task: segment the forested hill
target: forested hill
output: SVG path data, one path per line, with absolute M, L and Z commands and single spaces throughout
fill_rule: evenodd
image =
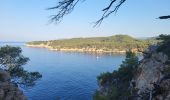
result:
M 59 40 L 41 41 L 37 41 L 29 42 L 28 41 L 27 46 L 38 47 L 43 47 L 48 48 L 54 50 L 77 51 L 89 51 L 106 52 L 125 52 L 127 50 L 131 49 L 135 51 L 142 51 L 150 45 L 157 42 L 156 41 L 155 39 L 137 39 L 127 35 L 113 35 L 115 36 L 103 37 L 99 37 L 83 38 L 79 38 L 65 39 Z

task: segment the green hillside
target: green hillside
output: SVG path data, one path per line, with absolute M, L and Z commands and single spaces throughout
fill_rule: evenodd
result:
M 108 51 L 116 49 L 121 50 L 136 49 L 141 50 L 141 51 L 146 48 L 151 44 L 156 43 L 156 40 L 145 39 L 145 40 L 140 39 L 136 39 L 130 36 L 126 35 L 113 35 L 115 36 L 104 37 L 100 37 L 84 38 L 78 38 L 66 39 L 58 40 L 42 41 L 37 41 L 29 42 L 26 44 L 33 45 L 38 45 L 42 44 L 47 45 L 51 47 L 56 49 L 67 48 L 75 48 L 79 49 L 84 48 L 91 48 L 102 49 L 106 51 Z

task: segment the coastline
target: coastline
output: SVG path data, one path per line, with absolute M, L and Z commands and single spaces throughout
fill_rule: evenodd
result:
M 126 53 L 127 50 L 121 50 L 117 49 L 111 50 L 107 50 L 107 51 L 103 49 L 89 48 L 60 48 L 60 49 L 52 47 L 52 46 L 42 44 L 36 45 L 29 44 L 25 44 L 25 46 L 29 47 L 38 48 L 45 48 L 49 50 L 56 51 L 71 52 L 85 52 L 100 53 L 111 53 L 122 54 Z M 138 48 L 130 49 L 133 51 L 131 52 L 140 53 L 142 52 L 139 52 Z

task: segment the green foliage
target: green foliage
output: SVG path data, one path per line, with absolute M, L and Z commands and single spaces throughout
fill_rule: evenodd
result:
M 43 76 L 38 72 L 29 72 L 23 69 L 25 68 L 21 67 L 26 64 L 29 59 L 30 58 L 25 57 L 21 54 L 22 52 L 21 48 L 19 47 L 12 47 L 7 45 L 7 46 L 0 47 L 0 69 L 3 70 L 4 70 L 10 73 L 11 77 L 11 81 L 21 86 L 25 87 L 29 86 L 33 86 L 34 85 L 36 80 L 40 79 Z
M 137 58 L 136 54 L 130 51 L 129 51 L 125 53 L 127 54 L 126 55 L 125 62 L 124 60 L 120 66 L 119 71 L 118 69 L 119 77 L 122 79 L 120 80 L 126 81 L 130 81 L 132 79 L 134 72 L 135 71 L 136 71 L 138 63 L 139 63 L 138 56 Z
M 95 94 L 93 97 L 94 100 L 109 100 L 109 97 L 102 95 L 100 95 L 100 94 L 97 90 Z
M 100 84 L 102 85 L 107 84 L 105 83 L 112 79 L 113 76 L 112 73 L 108 72 L 104 73 L 103 73 L 99 76 L 97 78 Z
M 98 92 L 96 92 L 94 99 L 96 100 L 100 100 L 100 97 L 101 98 L 107 98 L 107 100 L 123 100 L 130 96 L 131 95 L 130 92 L 129 88 L 130 82 L 134 76 L 139 62 L 138 59 L 139 58 L 135 55 L 136 54 L 130 51 L 129 51 L 127 52 L 126 53 L 126 57 L 125 62 L 124 60 L 120 66 L 120 68 L 116 71 L 111 72 L 113 73 L 106 72 L 108 73 L 103 73 L 99 76 L 97 78 L 100 85 L 105 88 L 109 88 L 108 89 L 106 94 L 108 95 L 103 95 Z M 104 100 L 105 99 L 101 99 L 102 100 Z
M 47 44 L 47 41 L 31 41 L 33 42 L 28 42 L 28 44 L 40 45 L 41 44 Z
M 80 48 L 78 49 L 85 48 L 90 48 L 103 49 L 107 51 L 110 51 L 115 49 L 124 50 L 135 49 L 142 50 L 148 47 L 148 45 L 152 44 L 154 40 L 153 41 L 145 40 L 141 40 L 133 38 L 127 35 L 114 35 L 116 36 L 105 37 L 101 37 L 85 38 L 78 38 L 68 39 L 58 40 L 54 40 L 48 41 L 48 44 L 47 41 L 39 41 L 29 42 L 28 44 L 36 45 L 43 44 L 47 44 L 52 47 L 56 49 L 67 48 Z
M 163 52 L 169 56 L 170 59 L 170 35 L 162 35 L 164 34 L 160 35 L 157 39 L 162 41 L 158 44 L 159 46 L 157 50 L 159 52 Z

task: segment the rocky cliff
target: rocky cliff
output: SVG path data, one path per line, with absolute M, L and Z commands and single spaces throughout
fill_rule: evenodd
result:
M 27 99 L 24 95 L 22 91 L 18 89 L 20 88 L 16 87 L 18 86 L 10 82 L 10 77 L 9 73 L 8 73 L 4 71 L 0 70 L 0 100 L 27 100 Z
M 143 59 L 139 61 L 135 60 L 135 56 L 131 53 L 126 53 L 126 56 L 125 61 L 123 61 L 118 70 L 114 71 L 111 73 L 109 72 L 102 74 L 98 77 L 98 81 L 100 86 L 99 91 L 98 90 L 94 96 L 94 100 L 170 100 L 170 60 L 168 55 L 162 52 L 158 51 L 159 46 L 154 45 L 156 46 L 151 46 L 144 52 L 143 53 Z M 129 55 L 127 54 L 131 54 L 131 56 Z
M 170 100 L 170 79 L 169 77 L 170 71 L 167 70 L 170 68 L 170 65 L 167 63 L 170 61 L 168 58 L 168 56 L 161 52 L 156 52 L 157 46 L 151 46 L 149 49 L 144 52 L 144 57 L 140 62 L 139 66 L 138 67 L 137 73 L 134 79 L 134 80 L 136 83 L 135 87 L 138 91 L 137 93 L 138 95 L 137 100 Z

